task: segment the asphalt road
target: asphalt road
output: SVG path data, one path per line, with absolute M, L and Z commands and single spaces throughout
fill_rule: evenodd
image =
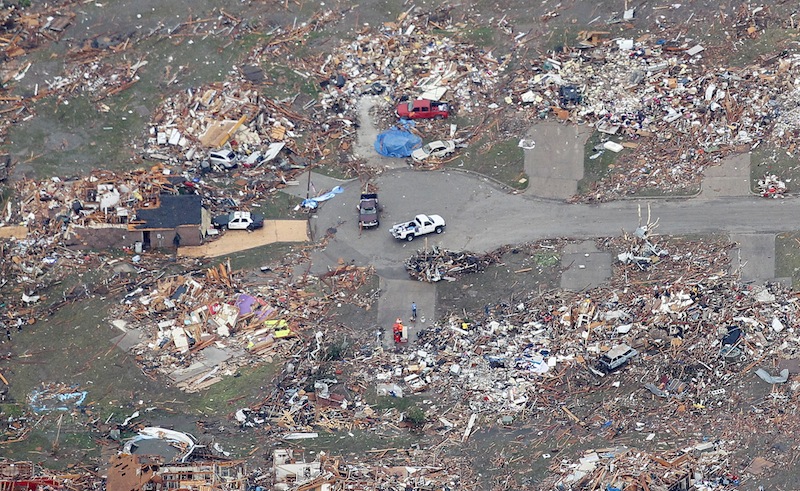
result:
M 488 181 L 470 174 L 450 170 L 427 172 L 400 169 L 386 172 L 377 178 L 380 200 L 384 208 L 380 228 L 363 232 L 358 229 L 355 210 L 359 194 L 359 182 L 342 184 L 346 191 L 322 205 L 312 220 L 312 239 L 317 239 L 330 229 L 336 230 L 327 248 L 315 256 L 312 271 L 321 272 L 334 265 L 339 258 L 362 265 L 373 264 L 381 276 L 399 278 L 404 276 L 403 260 L 426 244 L 422 237 L 410 243 L 393 240 L 387 231 L 391 225 L 411 218 L 417 213 L 440 214 L 447 222 L 445 234 L 428 236 L 428 246 L 437 245 L 453 250 L 488 251 L 500 246 L 554 237 L 589 238 L 619 235 L 623 229 L 631 233 L 638 225 L 647 223 L 647 208 L 649 202 L 652 221 L 659 220 L 654 233 L 663 235 L 719 232 L 740 234 L 769 233 L 800 229 L 800 201 L 791 198 L 775 200 L 752 197 L 708 199 L 676 199 L 626 200 L 595 205 L 575 204 L 543 200 L 523 195 L 509 195 L 497 189 Z

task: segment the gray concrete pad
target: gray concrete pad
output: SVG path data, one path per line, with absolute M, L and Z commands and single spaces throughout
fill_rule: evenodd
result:
M 539 177 L 530 179 L 530 183 L 524 192 L 531 195 L 543 198 L 556 199 L 567 199 L 577 193 L 577 181 L 573 179 Z
M 416 340 L 416 335 L 419 330 L 433 325 L 436 318 L 436 288 L 434 284 L 413 280 L 407 277 L 403 279 L 392 279 L 381 277 L 380 281 L 381 295 L 378 301 L 377 323 L 384 332 L 382 340 L 384 347 L 393 347 L 392 327 L 397 318 L 401 319 L 405 325 L 409 327 L 408 344 L 412 345 Z M 411 305 L 414 301 L 417 305 L 417 321 L 411 321 Z
M 198 353 L 196 360 L 189 367 L 183 368 L 178 368 L 169 374 L 170 379 L 177 383 L 184 381 L 201 374 L 209 371 L 232 357 L 240 357 L 245 354 L 243 350 L 237 347 L 228 347 L 224 349 L 213 346 L 208 346 Z
M 769 233 L 761 234 L 751 233 L 731 234 L 730 239 L 739 246 L 731 250 L 731 267 L 734 272 L 740 268 L 741 281 L 745 283 L 752 282 L 758 284 L 773 280 L 775 276 L 775 234 Z
M 720 165 L 708 168 L 704 171 L 704 176 L 701 188 L 700 198 L 712 198 L 742 196 L 747 196 L 751 194 L 750 189 L 750 172 L 751 156 L 748 152 L 743 154 L 731 155 L 723 160 Z
M 567 245 L 561 259 L 561 265 L 564 270 L 561 277 L 561 288 L 569 290 L 578 291 L 602 285 L 611 277 L 611 266 L 612 258 L 611 253 L 600 251 L 596 248 L 594 241 L 588 240 L 579 243 Z
M 566 199 L 577 193 L 577 182 L 584 177 L 584 145 L 590 133 L 589 128 L 550 122 L 545 122 L 532 126 L 524 138 L 535 141 L 535 147 L 530 150 L 524 150 L 524 168 L 530 179 L 530 184 L 524 194 L 545 198 L 558 199 Z
M 369 165 L 374 167 L 395 168 L 401 168 L 409 166 L 406 159 L 385 157 L 381 155 L 375 150 L 374 145 L 378 135 L 381 131 L 375 124 L 372 115 L 373 107 L 382 103 L 382 96 L 362 96 L 359 101 L 358 110 L 359 120 L 360 124 L 357 130 L 357 135 L 354 147 L 354 155 L 366 159 Z
M 144 332 L 140 329 L 127 329 L 126 331 L 110 339 L 111 344 L 124 351 L 131 351 L 134 347 L 139 345 L 146 337 Z

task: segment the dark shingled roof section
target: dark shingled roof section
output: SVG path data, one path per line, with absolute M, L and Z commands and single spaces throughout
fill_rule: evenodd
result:
M 135 229 L 139 230 L 156 229 L 173 229 L 179 226 L 186 225 L 200 225 L 202 220 L 202 200 L 201 196 L 195 195 L 160 195 L 160 207 L 149 209 L 140 209 L 136 211 L 137 220 L 141 220 L 146 223 L 135 225 Z

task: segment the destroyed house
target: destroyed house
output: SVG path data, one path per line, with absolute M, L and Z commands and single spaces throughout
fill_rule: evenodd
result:
M 210 217 L 202 204 L 202 198 L 193 194 L 178 194 L 184 191 L 184 179 L 178 176 L 171 177 L 153 171 L 149 173 L 143 171 L 123 176 L 106 171 L 94 171 L 89 178 L 75 181 L 49 181 L 41 184 L 35 197 L 41 214 L 41 219 L 63 224 L 65 245 L 74 247 L 99 249 L 118 248 L 174 247 L 176 234 L 181 237 L 180 245 L 195 245 L 200 243 L 210 224 Z
M 301 491 L 325 491 L 330 489 L 330 484 L 325 476 L 322 475 L 322 463 L 318 460 L 311 462 L 299 461 L 294 458 L 292 449 L 277 449 L 273 451 L 273 459 L 274 489 L 280 491 L 294 490 Z
M 59 484 L 57 479 L 51 477 L 38 475 L 35 471 L 33 463 L 25 461 L 14 461 L 0 460 L 0 491 L 18 491 L 27 490 L 34 491 L 48 487 L 57 488 Z
M 121 454 L 112 458 L 108 472 L 107 489 L 118 491 L 143 491 L 196 490 L 214 491 L 218 490 L 243 491 L 247 489 L 246 469 L 242 461 L 210 461 L 163 464 L 159 456 L 142 456 L 131 454 Z
M 210 224 L 210 217 L 207 211 L 202 205 L 202 198 L 197 195 L 175 195 L 163 194 L 158 197 L 157 203 L 152 207 L 137 209 L 134 216 L 128 223 L 128 232 L 134 232 L 134 240 L 141 243 L 144 249 L 153 248 L 167 248 L 179 246 L 189 246 L 201 244 Z

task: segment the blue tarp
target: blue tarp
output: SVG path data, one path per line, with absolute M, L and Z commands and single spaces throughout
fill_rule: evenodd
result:
M 319 203 L 333 198 L 335 195 L 340 194 L 345 190 L 340 186 L 336 186 L 330 191 L 314 198 L 304 199 L 301 204 L 304 208 L 315 209 L 317 208 Z
M 421 138 L 409 132 L 395 127 L 393 127 L 380 134 L 379 134 L 374 145 L 375 150 L 382 156 L 403 158 L 411 155 L 412 151 L 420 147 L 422 143 Z

